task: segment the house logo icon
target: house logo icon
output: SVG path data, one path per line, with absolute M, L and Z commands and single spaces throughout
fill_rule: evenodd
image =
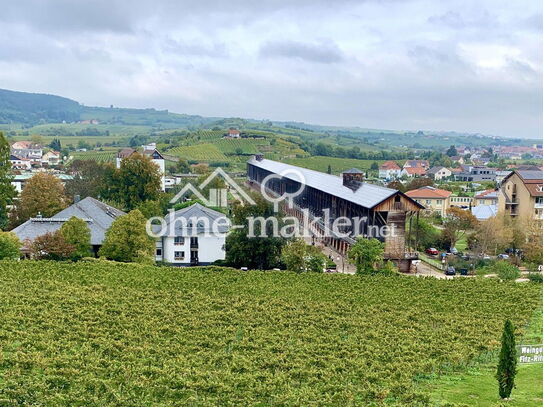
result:
M 196 188 L 192 183 L 187 183 L 170 201 L 171 205 L 180 201 L 184 196 L 194 194 L 205 206 L 216 207 L 226 207 L 227 205 L 229 192 L 241 205 L 249 204 L 254 206 L 256 203 L 225 171 L 219 167 L 214 171 L 201 183 Z M 224 179 L 226 186 L 225 188 L 210 188 L 209 191 L 208 197 L 204 196 L 205 188 L 218 177 Z

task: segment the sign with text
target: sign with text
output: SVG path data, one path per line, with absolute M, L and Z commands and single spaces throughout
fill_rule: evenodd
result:
M 519 363 L 543 363 L 543 344 L 541 345 L 521 345 L 519 348 Z

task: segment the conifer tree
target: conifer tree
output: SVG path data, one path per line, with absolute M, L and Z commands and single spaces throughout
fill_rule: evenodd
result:
M 502 346 L 499 357 L 499 362 L 496 377 L 498 381 L 499 389 L 499 394 L 502 399 L 504 399 L 509 397 L 514 386 L 514 381 L 516 373 L 517 356 L 514 333 L 514 327 L 510 320 L 506 320 L 504 326 L 501 341 Z

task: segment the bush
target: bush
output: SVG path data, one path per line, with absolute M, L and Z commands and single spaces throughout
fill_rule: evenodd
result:
M 77 249 L 74 246 L 66 242 L 60 230 L 55 231 L 57 232 L 47 233 L 38 237 L 32 242 L 30 250 L 33 258 L 40 260 L 66 260 L 72 258 Z
M 494 271 L 498 276 L 501 280 L 508 281 L 512 281 L 520 277 L 520 272 L 518 268 L 510 263 L 503 261 L 499 261 L 493 267 Z
M 543 283 L 543 274 L 541 273 L 540 273 L 533 272 L 528 274 L 528 279 L 531 281 L 529 282 L 538 283 Z
M 18 237 L 14 233 L 10 232 L 0 232 L 0 259 L 18 259 L 20 256 L 20 249 L 22 245 Z

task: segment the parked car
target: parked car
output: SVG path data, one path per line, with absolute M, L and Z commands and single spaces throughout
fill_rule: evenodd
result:
M 445 275 L 453 275 L 453 277 L 456 273 L 456 271 L 454 267 L 452 266 L 448 266 L 445 271 Z
M 458 254 L 458 250 L 454 247 L 450 249 L 450 253 L 454 255 L 457 255 Z
M 459 270 L 460 274 L 460 275 L 465 276 L 469 275 L 468 274 L 468 270 L 467 268 L 463 268 Z
M 436 248 L 430 248 L 426 249 L 426 251 L 427 254 L 436 256 L 440 253 L 439 252 Z
M 497 256 L 498 259 L 505 260 L 509 259 L 511 257 L 507 254 L 503 253 Z

